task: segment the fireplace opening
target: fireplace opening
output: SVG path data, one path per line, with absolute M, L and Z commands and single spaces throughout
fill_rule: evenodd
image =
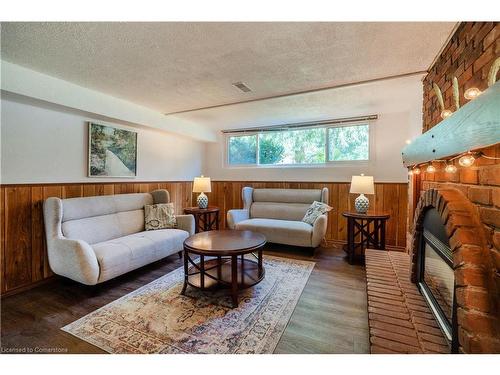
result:
M 421 236 L 419 250 L 417 257 L 417 284 L 420 291 L 430 308 L 435 318 L 448 341 L 451 352 L 458 352 L 458 346 L 456 308 L 456 299 L 454 291 L 455 282 L 452 253 L 447 235 L 441 217 L 435 208 L 430 208 L 425 214 L 423 222 L 423 230 Z

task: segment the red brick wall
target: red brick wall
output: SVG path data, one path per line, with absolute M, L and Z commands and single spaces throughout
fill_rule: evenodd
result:
M 442 91 L 445 108 L 455 111 L 452 90 L 452 83 L 453 77 L 457 77 L 459 85 L 460 101 L 461 106 L 467 102 L 463 95 L 464 91 L 470 87 L 476 87 L 482 90 L 487 89 L 487 76 L 492 63 L 500 54 L 500 24 L 496 22 L 462 22 L 436 61 L 423 81 L 424 96 L 423 101 L 423 132 L 427 131 L 442 120 L 440 116 L 441 110 L 433 89 L 433 83 L 437 84 Z
M 455 276 L 455 291 L 457 312 L 458 338 L 458 351 L 465 353 L 500 353 L 500 332 L 498 274 L 491 257 L 491 249 L 487 246 L 478 209 L 460 189 L 453 189 L 451 185 L 435 183 L 428 183 L 428 189 L 422 195 L 417 205 L 413 222 L 414 233 L 412 237 L 410 249 L 411 258 L 411 280 L 417 283 L 417 259 L 420 247 L 420 239 L 424 229 L 423 224 L 425 214 L 429 208 L 435 208 L 443 220 L 453 254 L 453 265 Z M 432 184 L 440 187 L 432 189 Z
M 465 90 L 470 87 L 476 87 L 482 90 L 487 89 L 487 76 L 492 63 L 500 54 L 500 24 L 491 22 L 465 22 L 460 25 L 423 81 L 424 96 L 423 105 L 423 133 L 442 121 L 440 114 L 441 110 L 432 86 L 434 82 L 439 86 L 443 94 L 445 108 L 455 111 L 452 90 L 452 77 L 457 77 L 459 83 L 460 105 L 464 105 L 466 101 L 463 95 Z M 433 163 L 437 170 L 435 173 L 426 173 L 424 167 L 420 176 L 413 178 L 413 190 L 423 191 L 433 188 L 454 188 L 461 191 L 472 203 L 480 218 L 487 243 L 488 262 L 494 269 L 496 291 L 500 289 L 500 161 L 483 158 L 479 158 L 471 167 L 460 167 L 457 159 L 453 162 L 458 169 L 456 173 L 452 174 L 444 172 L 444 163 Z M 480 150 L 487 156 L 500 157 L 500 144 Z M 500 297 L 493 301 L 495 312 L 500 311 Z

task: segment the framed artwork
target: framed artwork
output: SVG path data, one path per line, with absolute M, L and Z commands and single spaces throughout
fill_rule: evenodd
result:
M 88 177 L 118 177 L 122 178 L 126 177 L 133 178 L 137 176 L 137 132 L 116 127 L 98 124 L 89 122 L 88 135 L 89 133 L 88 148 Z

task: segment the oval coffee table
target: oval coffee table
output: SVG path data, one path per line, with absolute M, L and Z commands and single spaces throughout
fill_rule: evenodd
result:
M 202 290 L 210 290 L 220 287 L 230 287 L 233 307 L 238 307 L 238 294 L 239 290 L 254 286 L 264 278 L 265 271 L 262 262 L 262 249 L 266 242 L 266 238 L 261 234 L 252 231 L 226 230 L 217 230 L 194 234 L 184 241 L 184 283 L 181 294 L 185 294 L 188 285 Z M 192 255 L 199 255 L 199 263 L 193 260 Z

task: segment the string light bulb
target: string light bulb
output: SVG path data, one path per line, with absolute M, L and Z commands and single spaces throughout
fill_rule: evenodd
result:
M 436 168 L 431 164 L 427 166 L 426 171 L 428 173 L 432 173 L 436 172 Z
M 420 168 L 416 167 L 414 168 L 413 168 L 412 172 L 414 173 L 412 174 L 419 175 L 421 172 Z
M 451 116 L 454 113 L 450 110 L 446 109 L 441 112 L 441 117 L 442 119 L 446 119 L 446 118 Z
M 464 92 L 464 95 L 465 99 L 470 100 L 472 100 L 476 98 L 483 93 L 482 92 L 482 91 L 475 87 L 471 87 Z
M 408 172 L 408 175 L 411 176 L 415 173 L 413 171 L 411 168 Z
M 450 173 L 456 173 L 457 169 L 457 167 L 455 165 L 451 164 L 447 164 L 445 168 L 445 172 Z
M 458 161 L 461 167 L 469 167 L 473 165 L 475 161 L 475 157 L 471 154 L 470 153 L 460 157 Z

